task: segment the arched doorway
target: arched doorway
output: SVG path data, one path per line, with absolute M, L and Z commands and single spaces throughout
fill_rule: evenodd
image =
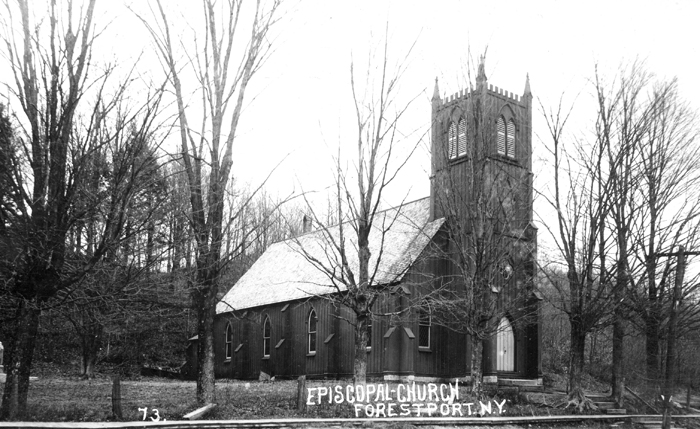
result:
M 497 371 L 515 371 L 515 343 L 513 330 L 511 324 L 507 318 L 503 317 L 499 324 L 497 335 Z

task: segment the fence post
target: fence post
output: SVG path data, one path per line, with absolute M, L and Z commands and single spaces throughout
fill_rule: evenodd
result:
M 121 396 L 120 379 L 119 375 L 113 376 L 112 395 L 112 413 L 114 418 L 120 420 L 124 417 L 122 417 Z
M 298 378 L 297 395 L 297 411 L 306 411 L 306 377 L 307 376 L 303 375 Z

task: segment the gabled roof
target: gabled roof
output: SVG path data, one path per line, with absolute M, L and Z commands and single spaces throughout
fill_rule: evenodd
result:
M 337 255 L 328 235 L 338 242 L 340 226 L 333 226 L 325 233 L 319 230 L 288 240 L 271 245 L 235 285 L 229 290 L 216 307 L 217 314 L 231 311 L 328 294 L 337 291 L 326 274 L 309 259 L 315 258 L 327 267 L 339 267 Z M 401 281 L 408 268 L 413 264 L 442 225 L 443 219 L 430 222 L 430 198 L 425 198 L 377 213 L 369 239 L 371 255 L 370 272 L 376 265 L 377 257 L 382 254 L 374 284 L 383 285 Z M 357 236 L 350 223 L 345 223 L 343 228 L 346 242 L 346 251 L 353 273 L 357 273 Z

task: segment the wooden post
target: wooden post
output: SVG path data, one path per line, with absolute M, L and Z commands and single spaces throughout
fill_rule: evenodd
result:
M 307 376 L 303 375 L 298 378 L 297 395 L 297 411 L 306 411 L 306 377 Z
M 112 393 L 112 414 L 115 419 L 122 420 L 121 393 L 120 382 L 120 378 L 118 374 L 113 378 Z

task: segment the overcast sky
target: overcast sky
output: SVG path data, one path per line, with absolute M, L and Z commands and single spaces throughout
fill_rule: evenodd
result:
M 269 185 L 272 192 L 288 193 L 293 184 L 297 191 L 320 189 L 331 184 L 330 155 L 338 144 L 348 148 L 354 141 L 349 72 L 350 57 L 365 58 L 369 49 L 377 47 L 388 24 L 390 55 L 400 59 L 415 42 L 401 88 L 402 97 L 416 97 L 406 133 L 430 127 L 430 101 L 436 76 L 443 96 L 465 88 L 465 73 L 470 53 L 474 59 L 487 50 L 486 69 L 489 83 L 521 95 L 529 73 L 533 95 L 546 107 L 557 102 L 560 94 L 567 93 L 572 101 L 577 94 L 591 92 L 587 81 L 593 74 L 595 64 L 611 75 L 620 64 L 643 58 L 649 70 L 665 77 L 679 77 L 682 94 L 698 106 L 700 67 L 697 31 L 700 1 L 526 1 L 389 1 L 367 0 L 343 1 L 303 0 L 291 4 L 277 29 L 276 52 L 254 82 L 249 94 L 256 97 L 246 110 L 235 151 L 234 173 L 240 182 L 256 184 L 281 160 L 287 157 Z M 157 78 L 161 72 L 146 30 L 124 4 L 99 2 L 103 19 L 112 22 L 100 41 L 100 53 L 117 57 L 126 64 L 139 58 L 139 68 Z M 415 199 L 428 195 L 429 156 L 427 140 L 417 151 L 387 203 L 394 204 L 401 198 Z M 199 2 L 166 2 L 169 12 L 196 25 L 200 15 Z M 545 137 L 540 113 L 534 112 L 535 158 L 547 156 L 538 137 Z M 536 163 L 535 170 L 538 180 L 547 179 L 544 164 Z M 144 1 L 129 1 L 135 9 L 144 11 Z M 410 147 L 416 134 L 411 134 L 403 145 Z M 192 35 L 185 30 L 179 36 L 185 40 Z
M 518 94 L 522 94 L 526 73 L 530 76 L 533 95 L 546 106 L 556 102 L 562 91 L 573 96 L 590 88 L 585 80 L 591 77 L 596 63 L 604 70 L 614 71 L 621 63 L 639 58 L 646 60 L 648 69 L 662 76 L 679 77 L 683 94 L 690 99 L 700 93 L 697 33 L 700 2 L 603 1 L 585 2 L 546 1 L 510 2 L 476 1 L 346 1 L 302 0 L 294 4 L 280 24 L 275 54 L 255 82 L 251 94 L 257 97 L 246 111 L 237 150 L 236 174 L 241 181 L 255 183 L 286 154 L 291 153 L 275 176 L 274 187 L 285 187 L 294 179 L 307 190 L 329 182 L 329 156 L 336 144 L 350 145 L 353 138 L 349 70 L 351 56 L 366 57 L 368 50 L 379 44 L 388 23 L 391 54 L 398 59 L 414 41 L 415 46 L 409 58 L 410 67 L 402 82 L 401 92 L 407 97 L 415 97 L 412 127 L 428 127 L 430 118 L 430 101 L 435 77 L 439 77 L 442 94 L 452 93 L 465 87 L 464 77 L 469 53 L 475 57 L 487 50 L 486 70 L 490 83 Z M 127 8 L 114 9 L 114 23 L 108 37 L 115 37 L 115 46 L 132 54 L 145 50 L 141 60 L 157 74 L 159 65 L 149 60 L 150 40 Z M 424 145 L 416 155 L 405 185 L 417 199 L 428 194 L 429 155 Z M 183 16 L 194 17 L 200 11 L 190 3 L 191 10 L 180 6 Z M 540 118 L 535 114 L 535 145 L 542 134 Z M 167 2 L 173 15 L 178 10 L 172 2 Z

